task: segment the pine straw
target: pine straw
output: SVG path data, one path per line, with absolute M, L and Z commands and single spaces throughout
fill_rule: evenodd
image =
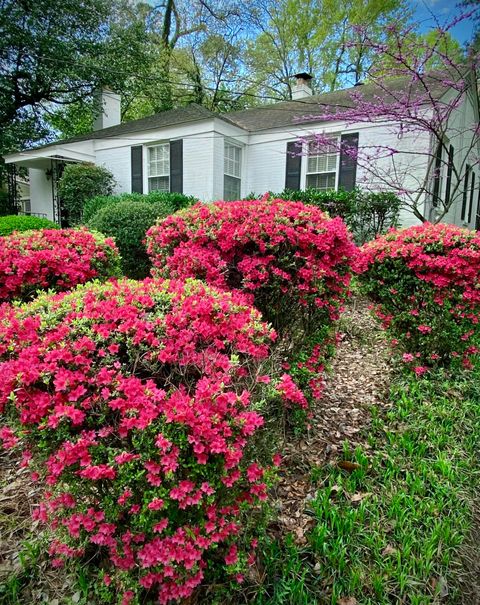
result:
M 39 522 L 32 520 L 32 512 L 39 499 L 41 486 L 31 480 L 31 473 L 28 469 L 20 467 L 20 455 L 12 452 L 1 452 L 0 458 L 0 603 L 28 603 L 56 605 L 64 601 L 65 597 L 71 597 L 75 603 L 80 595 L 73 583 L 73 578 L 69 577 L 64 570 L 51 568 L 49 558 L 45 548 L 46 540 Z
M 383 332 L 368 311 L 368 303 L 363 299 L 354 298 L 340 320 L 341 341 L 326 378 L 324 396 L 316 408 L 306 436 L 297 440 L 289 439 L 282 448 L 283 470 L 275 494 L 275 507 L 278 512 L 276 523 L 269 529 L 278 537 L 291 533 L 299 547 L 307 543 L 306 535 L 315 523 L 309 511 L 309 504 L 315 497 L 315 489 L 312 485 L 311 474 L 313 469 L 329 464 L 342 463 L 343 444 L 347 441 L 351 450 L 360 445 L 363 451 L 370 449 L 365 437 L 370 420 L 370 411 L 373 406 L 385 409 L 389 408 L 388 393 L 392 371 L 389 361 L 389 348 Z

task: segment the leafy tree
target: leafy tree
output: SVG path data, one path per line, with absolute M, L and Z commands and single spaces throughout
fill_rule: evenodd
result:
M 49 104 L 68 105 L 84 98 L 99 81 L 98 71 L 93 60 L 99 51 L 104 37 L 103 27 L 109 16 L 109 3 L 104 0 L 9 0 L 0 0 L 0 103 L 0 152 L 26 145 L 47 134 L 48 130 L 44 120 L 44 110 Z
M 366 37 L 384 41 L 388 36 L 388 24 L 405 18 L 408 14 L 404 0 L 350 0 L 339 3 L 335 0 L 299 0 L 259 0 L 252 11 L 251 21 L 258 34 L 247 46 L 247 63 L 263 93 L 289 99 L 292 93 L 292 76 L 299 71 L 308 71 L 315 76 L 313 83 L 315 91 L 333 90 L 354 84 L 364 79 L 375 57 L 366 41 Z
M 335 108 L 319 107 L 318 116 L 325 120 L 335 120 L 351 125 L 388 123 L 388 140 L 368 140 L 368 136 L 356 149 L 343 148 L 343 152 L 356 158 L 362 177 L 362 184 L 395 192 L 418 220 L 424 221 L 441 222 L 455 205 L 462 204 L 461 219 L 471 223 L 473 184 L 470 174 L 479 164 L 480 130 L 476 119 L 462 113 L 465 101 L 474 105 L 473 115 L 478 116 L 480 110 L 478 72 L 478 56 L 461 54 L 458 44 L 453 43 L 449 31 L 458 18 L 427 36 L 418 36 L 411 30 L 391 25 L 388 44 L 366 36 L 363 42 L 377 58 L 376 68 L 369 71 L 369 85 L 350 92 L 351 102 Z M 314 134 L 318 147 L 332 144 L 342 151 L 341 145 L 324 134 Z M 424 141 L 431 141 L 427 150 Z

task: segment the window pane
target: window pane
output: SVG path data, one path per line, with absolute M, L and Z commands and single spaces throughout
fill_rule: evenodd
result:
M 169 157 L 170 153 L 169 144 L 163 144 L 149 148 L 149 168 L 148 172 L 149 176 L 168 176 L 170 168 L 169 165 Z
M 241 195 L 241 179 L 233 177 L 228 175 L 224 175 L 224 200 L 230 201 L 239 199 Z
M 149 183 L 149 191 L 154 191 L 158 190 L 163 191 L 169 191 L 169 179 L 168 175 L 163 177 L 149 177 L 148 181 Z
M 307 188 L 313 188 L 321 190 L 326 190 L 335 189 L 335 182 L 336 172 L 331 173 L 315 174 L 307 175 L 307 179 L 306 182 Z
M 235 145 L 229 143 L 225 143 L 224 150 L 224 173 L 239 178 L 241 177 L 241 148 Z
M 325 153 L 320 155 L 313 156 L 309 156 L 308 158 L 307 173 L 331 172 L 336 170 L 337 160 L 337 154 L 329 154 Z

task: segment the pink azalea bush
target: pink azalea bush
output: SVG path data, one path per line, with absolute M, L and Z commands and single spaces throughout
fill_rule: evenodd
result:
M 58 291 L 63 291 L 96 278 L 103 280 L 120 275 L 118 251 L 112 239 L 105 239 L 102 235 L 91 233 L 83 229 L 78 230 L 70 229 L 57 230 L 49 229 L 19 233 L 0 238 L 0 302 L 14 300 L 27 300 L 33 297 L 38 290 L 54 289 Z
M 240 514 L 266 498 L 265 468 L 253 456 L 252 439 L 264 420 L 258 411 L 254 385 L 269 382 L 267 375 L 257 382 L 258 367 L 267 356 L 274 333 L 239 293 L 218 292 L 194 280 L 186 283 L 155 280 L 139 282 L 125 280 L 83 285 L 70 293 L 42 295 L 27 306 L 0 305 L 0 410 L 11 422 L 0 430 L 0 439 L 6 447 L 24 447 L 24 460 L 45 485 L 44 498 L 35 516 L 50 527 L 54 536 L 49 550 L 54 566 L 72 557 L 82 557 L 98 565 L 104 599 L 119 594 L 121 603 L 144 602 L 147 596 L 162 604 L 187 598 L 213 568 L 229 566 L 233 574 L 249 554 L 241 549 Z
M 478 335 L 480 312 L 480 233 L 463 229 L 451 225 L 426 223 L 401 230 L 392 230 L 385 235 L 363 246 L 359 260 L 360 277 L 365 291 L 376 303 L 376 313 L 393 337 L 393 341 L 403 352 L 402 360 L 420 375 L 426 372 L 428 367 L 436 365 L 449 365 L 453 359 L 461 360 L 466 367 L 470 367 L 472 356 L 477 355 L 479 350 L 475 340 Z
M 199 204 L 161 220 L 147 232 L 147 247 L 157 276 L 183 279 L 193 277 L 219 288 L 243 292 L 279 334 L 279 343 L 289 350 L 287 362 L 292 364 L 292 372 L 316 395 L 321 394 L 323 346 L 329 338 L 332 323 L 338 316 L 348 290 L 352 262 L 356 249 L 344 223 L 340 218 L 331 219 L 318 208 L 298 202 L 264 198 L 256 200 Z M 305 403 L 297 394 L 290 397 L 290 401 Z M 298 359 L 291 359 L 292 351 L 297 355 Z

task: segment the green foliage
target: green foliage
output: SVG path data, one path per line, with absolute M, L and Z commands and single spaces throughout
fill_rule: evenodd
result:
M 451 366 L 462 362 L 467 368 L 478 352 L 473 341 L 477 332 L 480 314 L 480 234 L 451 225 L 426 223 L 405 229 L 394 230 L 363 246 L 357 259 L 357 265 L 362 291 L 376 303 L 375 313 L 392 337 L 392 342 L 398 353 L 403 353 L 403 360 L 419 374 L 436 365 Z
M 300 71 L 307 71 L 316 77 L 313 82 L 314 92 L 331 91 L 343 88 L 363 80 L 377 58 L 376 53 L 364 40 L 370 38 L 377 43 L 385 42 L 391 36 L 388 25 L 394 22 L 399 23 L 408 17 L 408 9 L 402 0 L 352 0 L 348 2 L 337 2 L 333 0 L 324 0 L 321 4 L 315 0 L 264 0 L 260 3 L 255 3 L 251 18 L 258 32 L 256 36 L 249 39 L 246 45 L 246 60 L 254 81 L 262 83 L 260 90 L 266 94 L 278 96 L 287 99 L 291 98 L 292 75 Z
M 0 236 L 6 236 L 16 231 L 20 232 L 32 230 L 47 229 L 58 229 L 59 227 L 57 224 L 47 219 L 33 216 L 9 215 L 11 216 L 0 216 Z
M 106 168 L 92 164 L 85 164 L 68 164 L 65 168 L 58 186 L 58 193 L 62 201 L 65 210 L 67 214 L 67 220 L 70 225 L 77 225 L 82 221 L 84 206 L 87 200 L 99 195 L 108 195 L 112 193 L 115 183 L 113 175 Z
M 303 190 L 294 190 L 284 189 L 277 197 L 294 201 L 300 201 L 304 203 L 314 205 L 318 207 L 322 210 L 329 213 L 330 217 L 339 216 L 347 222 L 355 211 L 356 198 L 360 193 L 359 189 L 351 192 L 341 190 L 337 191 L 322 191 L 311 188 Z M 278 194 L 271 194 L 276 196 Z
M 151 266 L 144 243 L 146 232 L 158 219 L 167 216 L 170 212 L 168 206 L 159 202 L 150 204 L 126 199 L 120 202 L 107 204 L 96 213 L 88 223 L 88 227 L 102 233 L 107 236 L 113 237 L 120 252 L 122 263 L 122 271 L 126 276 L 137 279 L 143 279 L 149 275 Z
M 9 215 L 12 211 L 12 210 L 9 198 L 7 191 L 1 190 L 0 191 L 0 216 L 4 216 Z
M 441 373 L 420 381 L 414 376 L 395 382 L 390 395 L 391 406 L 385 418 L 372 408 L 373 420 L 370 433 L 368 456 L 359 448 L 354 451 L 345 446 L 343 457 L 360 465 L 350 474 L 334 466 L 313 467 L 311 474 L 312 490 L 317 495 L 310 505 L 315 523 L 306 548 L 298 548 L 288 538 L 284 544 L 272 541 L 263 546 L 266 575 L 255 603 L 259 605 L 313 605 L 327 602 L 338 605 L 342 599 L 367 605 L 385 605 L 402 602 L 419 605 L 440 602 L 439 592 L 448 586 L 450 604 L 462 602 L 457 588 L 460 577 L 459 548 L 469 535 L 476 493 L 480 487 L 477 456 L 480 444 L 479 383 L 471 380 L 471 374 L 461 372 L 451 377 Z M 352 501 L 353 494 L 360 498 L 357 502 Z
M 141 202 L 147 204 L 156 204 L 159 208 L 163 206 L 165 212 L 164 216 L 171 214 L 180 209 L 188 207 L 199 201 L 195 197 L 173 192 L 158 191 L 154 191 L 148 194 L 132 193 L 126 193 L 115 195 L 98 195 L 88 200 L 85 204 L 83 212 L 83 220 L 88 223 L 98 211 L 106 206 L 115 205 L 124 202 Z
M 46 134 L 42 103 L 55 107 L 56 102 L 71 103 L 86 96 L 105 74 L 101 74 L 97 63 L 111 9 L 111 3 L 104 0 L 38 0 L 34 2 L 19 2 L 15 0 L 3 0 L 0 7 L 0 55 L 3 61 L 0 73 L 0 152 L 10 150 L 32 142 Z
M 341 190 L 337 191 L 320 191 L 316 189 L 296 190 L 285 190 L 278 194 L 271 194 L 271 196 L 294 201 L 300 201 L 307 204 L 315 205 L 333 217 L 340 216 L 346 223 L 354 235 L 356 243 L 360 245 L 386 232 L 389 228 L 398 226 L 399 215 L 401 207 L 401 201 L 393 192 L 373 192 L 363 191 L 358 188 L 350 192 Z

